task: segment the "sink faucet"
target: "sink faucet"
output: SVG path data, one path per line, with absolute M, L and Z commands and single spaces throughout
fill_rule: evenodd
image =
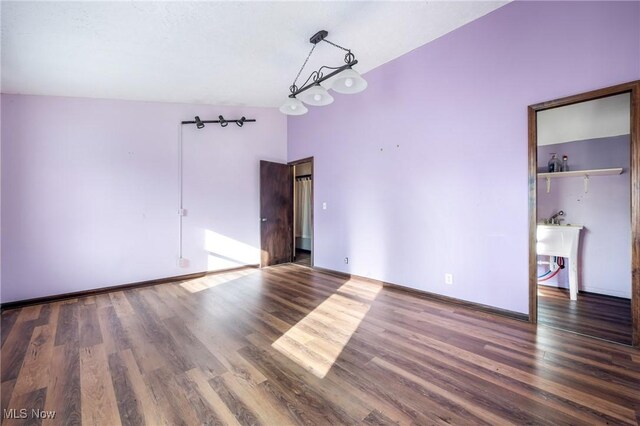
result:
M 563 219 L 558 217 L 560 216 L 564 216 L 564 211 L 560 210 L 549 218 L 548 222 L 551 224 L 559 225 L 561 220 L 565 220 Z

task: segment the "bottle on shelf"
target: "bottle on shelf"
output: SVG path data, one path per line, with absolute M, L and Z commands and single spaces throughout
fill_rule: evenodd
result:
M 568 157 L 567 155 L 563 155 L 562 159 L 561 170 L 563 172 L 568 172 L 569 170 L 568 161 Z
M 548 163 L 548 171 L 551 172 L 560 172 L 562 168 L 562 164 L 561 160 L 557 157 L 556 153 L 551 153 L 551 158 Z

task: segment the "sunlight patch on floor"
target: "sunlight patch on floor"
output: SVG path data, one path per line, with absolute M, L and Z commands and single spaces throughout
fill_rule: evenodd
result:
M 210 275 L 204 277 L 182 282 L 180 286 L 192 293 L 196 293 L 205 290 L 245 277 L 249 275 L 256 274 L 260 270 L 253 268 Z
M 308 371 L 320 378 L 325 377 L 368 312 L 372 303 L 381 289 L 381 285 L 359 281 L 350 280 L 344 284 L 332 295 L 313 310 L 271 345 L 271 346 Z

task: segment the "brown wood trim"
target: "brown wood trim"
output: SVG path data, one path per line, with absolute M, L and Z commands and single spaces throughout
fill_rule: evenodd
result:
M 529 315 L 528 315 L 530 323 L 537 323 L 537 278 L 536 249 L 537 198 L 537 115 L 536 111 L 533 107 L 529 107 L 528 110 L 528 170 L 528 191 L 529 213 L 528 217 L 529 227 L 529 231 L 528 235 L 529 241 L 528 261 L 529 269 Z
M 85 297 L 111 292 L 174 282 L 179 281 L 184 281 L 199 278 L 206 276 L 247 269 L 250 268 L 258 268 L 260 265 L 245 265 L 237 267 L 214 271 L 208 271 L 150 280 L 120 285 L 111 286 L 73 292 L 40 297 L 4 303 L 0 304 L 0 309 L 2 310 L 22 308 L 26 306 L 54 302 L 69 299 Z
M 635 82 L 631 91 L 631 201 L 632 241 L 632 296 L 631 301 L 632 305 L 632 344 L 635 346 L 640 346 L 640 80 Z
M 308 157 L 306 158 L 305 158 L 289 162 L 288 161 L 288 165 L 298 165 L 304 163 L 310 162 L 313 163 L 313 158 L 315 157 Z M 313 172 L 313 167 L 312 170 Z
M 632 346 L 640 346 L 640 139 L 640 80 L 621 84 L 566 97 L 544 102 L 529 106 L 528 111 L 528 117 L 529 129 L 528 133 L 529 171 L 529 321 L 537 323 L 537 288 L 535 256 L 536 201 L 537 169 L 537 125 L 536 116 L 537 112 L 554 108 L 630 92 L 631 102 L 631 124 L 630 133 L 631 155 L 631 202 L 632 262 L 631 268 L 632 276 L 631 308 L 632 320 Z
M 374 281 L 377 283 L 381 283 L 378 281 L 376 281 L 369 278 L 357 276 L 342 272 L 330 269 L 315 266 L 311 268 L 316 271 L 320 272 L 340 278 L 345 279 L 355 278 L 362 279 L 368 281 Z
M 422 290 L 412 288 L 396 284 L 370 278 L 318 267 L 313 267 L 314 270 L 334 276 L 348 279 L 352 278 L 378 284 L 391 290 L 410 294 L 416 297 L 432 300 L 444 303 L 463 307 L 478 311 L 510 318 L 522 321 L 528 321 L 530 317 L 526 314 L 499 308 L 474 302 L 467 301 Z
M 389 283 L 382 283 L 386 287 L 395 290 L 410 293 L 418 297 L 434 300 L 445 303 L 460 306 L 478 311 L 489 313 L 523 321 L 528 321 L 530 317 L 526 314 L 504 309 L 478 303 L 463 300 L 451 297 L 416 289 L 410 288 L 400 285 Z
M 314 228 L 315 218 L 314 214 L 315 210 L 315 200 L 314 196 L 315 192 L 315 180 L 314 161 L 314 157 L 309 157 L 293 161 L 288 163 L 288 165 L 293 166 L 300 164 L 307 163 L 311 163 L 311 187 L 311 232 L 312 236 L 311 237 L 312 243 L 310 259 L 310 267 L 313 267 L 314 263 L 315 243 L 315 226 Z M 295 255 L 295 223 L 293 225 L 294 232 L 293 239 L 294 247 L 294 251 L 293 255 Z M 295 174 L 293 178 L 295 181 Z
M 543 102 L 529 106 L 529 107 L 535 111 L 541 111 L 559 107 L 607 97 L 628 92 L 632 92 L 637 89 L 638 85 L 640 84 L 640 80 L 633 81 L 594 90 L 578 94 L 556 99 Z
M 587 291 L 579 290 L 578 292 L 579 296 L 581 294 L 589 296 L 597 296 L 603 298 L 615 300 L 630 300 L 630 298 L 620 296 L 616 296 L 605 294 L 598 293 Z M 567 288 L 562 288 L 558 287 L 558 289 L 562 290 L 566 290 L 568 293 L 569 289 Z M 554 287 L 549 287 L 552 288 L 556 288 Z

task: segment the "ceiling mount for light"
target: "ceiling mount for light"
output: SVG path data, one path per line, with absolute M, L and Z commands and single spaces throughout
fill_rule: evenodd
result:
M 330 88 L 339 93 L 352 94 L 360 92 L 367 87 L 367 82 L 352 67 L 358 63 L 351 50 L 338 45 L 326 39 L 329 32 L 322 30 L 312 36 L 309 41 L 313 46 L 289 89 L 291 93 L 288 100 L 280 107 L 280 111 L 288 115 L 304 115 L 308 110 L 302 102 L 315 106 L 324 106 L 332 103 L 334 99 L 328 90 L 319 84 L 335 76 Z M 336 67 L 322 66 L 317 70 L 312 72 L 302 86 L 298 87 L 296 83 L 315 48 L 322 41 L 347 52 L 344 57 L 345 65 Z M 323 70 L 332 70 L 325 76 Z

